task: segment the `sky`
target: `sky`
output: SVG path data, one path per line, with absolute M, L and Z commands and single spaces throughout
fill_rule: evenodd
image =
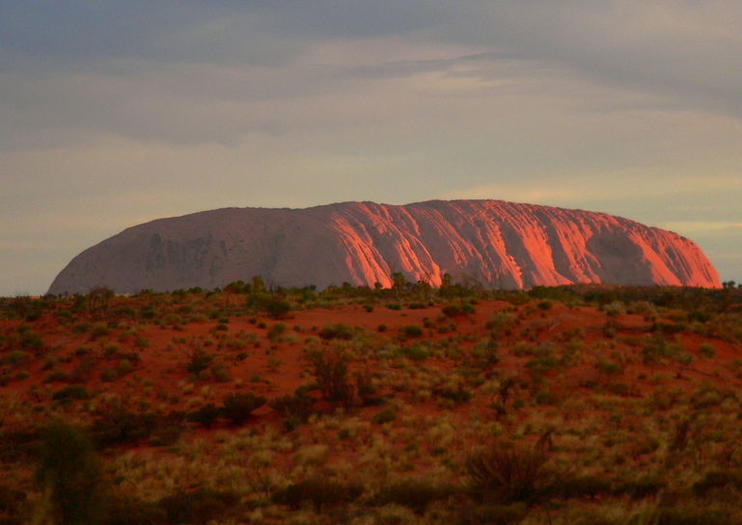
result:
M 399 204 L 433 199 L 490 198 L 607 212 L 678 232 L 698 242 L 725 280 L 742 281 L 742 30 L 742 3 L 738 0 L 326 0 L 64 0 L 0 0 L 0 296 L 44 293 L 55 276 L 78 252 L 137 223 L 221 207 L 302 207 L 356 199 Z

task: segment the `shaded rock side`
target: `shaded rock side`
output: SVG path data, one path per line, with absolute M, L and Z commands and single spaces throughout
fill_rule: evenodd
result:
M 349 202 L 299 209 L 227 208 L 162 219 L 132 227 L 80 253 L 59 273 L 48 291 L 53 294 L 85 292 L 96 286 L 106 286 L 118 292 L 135 292 L 145 288 L 160 291 L 193 287 L 212 288 L 260 274 L 269 283 L 286 286 L 316 285 L 320 287 L 347 282 L 372 286 L 377 282 L 390 287 L 392 272 L 402 272 L 410 281 L 423 280 L 438 286 L 446 271 L 459 280 L 477 282 L 486 286 L 511 289 L 577 283 L 651 284 L 720 287 L 718 272 L 695 243 L 675 233 L 603 213 L 492 200 L 459 200 L 390 205 L 367 202 Z

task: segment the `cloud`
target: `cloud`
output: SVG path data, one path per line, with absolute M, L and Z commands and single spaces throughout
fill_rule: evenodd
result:
M 0 250 L 11 252 L 40 251 L 38 250 L 49 250 L 50 248 L 49 244 L 45 242 L 22 240 L 10 240 L 0 239 Z
M 175 3 L 161 0 L 129 0 L 125 3 L 114 0 L 67 0 L 63 3 L 52 0 L 39 0 L 31 3 L 0 2 L 0 36 L 4 42 L 0 63 L 24 69 L 24 59 L 54 72 L 67 68 L 84 69 L 102 69 L 102 61 L 114 59 L 148 59 L 162 63 L 207 61 L 213 63 L 278 64 L 290 59 L 301 50 L 301 42 L 293 42 L 290 34 L 277 34 L 267 27 L 270 23 L 259 13 L 261 2 L 231 2 L 187 0 Z
M 710 109 L 740 116 L 742 79 L 732 73 L 742 67 L 740 23 L 742 19 L 742 5 L 735 0 L 711 0 L 703 2 L 620 0 L 563 2 L 551 0 L 512 2 L 477 0 L 443 3 L 431 0 L 382 0 L 370 3 L 362 0 L 300 2 L 296 0 L 179 2 L 175 8 L 171 2 L 137 0 L 123 3 L 112 0 L 55 2 L 42 0 L 34 3 L 4 2 L 0 6 L 0 37 L 3 42 L 4 70 L 23 70 L 27 61 L 44 62 L 44 68 L 58 71 L 66 68 L 106 70 L 114 60 L 145 60 L 163 64 L 181 63 L 281 67 L 295 63 L 317 42 L 350 43 L 396 37 L 423 43 L 460 45 L 514 59 L 559 64 L 600 82 L 658 93 L 684 102 L 687 107 Z
M 429 0 L 361 1 L 218 1 L 150 2 L 85 1 L 41 2 L 1 2 L 0 9 L 0 143 L 5 150 L 79 144 L 102 134 L 180 144 L 214 143 L 233 144 L 252 134 L 281 136 L 299 130 L 385 118 L 386 101 L 372 102 L 394 89 L 430 98 L 522 96 L 521 105 L 528 94 L 565 101 L 570 96 L 577 111 L 612 112 L 713 112 L 735 120 L 742 116 L 742 77 L 730 73 L 742 70 L 742 36 L 734 23 L 742 18 L 742 4 L 719 0 L 700 3 L 661 1 L 556 2 L 552 1 L 500 2 L 465 0 L 447 5 Z M 415 110 L 424 105 L 412 100 Z
M 675 229 L 690 232 L 714 232 L 736 230 L 740 234 L 742 234 L 742 222 L 718 221 L 671 221 L 663 223 L 663 227 L 673 230 Z
M 742 104 L 738 95 L 742 87 L 742 78 L 729 72 L 742 69 L 742 57 L 736 51 L 742 44 L 742 36 L 736 28 L 742 18 L 742 5 L 735 1 L 683 2 L 671 0 L 652 2 L 611 0 L 603 2 L 491 2 L 479 8 L 481 25 L 496 21 L 496 30 L 487 32 L 483 26 L 465 33 L 457 27 L 450 27 L 451 37 L 463 41 L 496 46 L 518 58 L 557 62 L 571 67 L 587 76 L 609 84 L 661 93 L 670 97 L 683 99 L 689 107 L 711 108 L 741 116 Z

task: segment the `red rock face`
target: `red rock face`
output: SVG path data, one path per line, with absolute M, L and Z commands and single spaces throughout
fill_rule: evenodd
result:
M 719 275 L 701 250 L 691 241 L 672 232 L 649 227 L 630 220 L 601 213 L 491 200 L 426 201 L 400 206 L 359 201 L 300 209 L 228 208 L 155 221 L 132 227 L 80 253 L 57 277 L 48 291 L 52 294 L 86 292 L 94 286 L 106 286 L 120 292 L 135 292 L 142 289 L 165 290 L 193 287 L 212 288 L 260 274 L 269 283 L 294 286 L 350 283 L 391 286 L 391 273 L 400 271 L 411 281 L 423 280 L 437 286 L 446 272 L 458 280 L 476 281 L 486 286 L 511 289 L 577 283 L 651 284 L 720 287 Z

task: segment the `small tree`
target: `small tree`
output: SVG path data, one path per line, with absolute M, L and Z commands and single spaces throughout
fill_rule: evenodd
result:
M 250 288 L 252 293 L 258 294 L 266 292 L 266 287 L 264 282 L 261 276 L 257 275 L 252 277 L 251 282 Z
M 41 461 L 36 472 L 36 481 L 43 492 L 43 504 L 38 510 L 38 521 L 43 522 L 51 518 L 54 523 L 66 525 L 91 525 L 105 522 L 105 487 L 101 468 L 90 439 L 80 428 L 58 421 L 48 426 L 43 432 Z
M 402 293 L 406 290 L 408 286 L 408 282 L 406 278 L 403 273 L 399 272 L 393 272 L 391 276 L 392 280 L 392 289 L 394 292 L 396 297 L 399 299 Z
M 108 288 L 99 286 L 91 289 L 87 296 L 88 310 L 92 317 L 98 318 L 104 315 L 109 309 L 111 301 L 115 295 L 114 291 Z
M 314 353 L 311 358 L 314 369 L 314 373 L 323 396 L 327 401 L 334 402 L 341 402 L 347 406 L 352 404 L 354 396 L 354 390 L 349 381 L 348 374 L 348 357 L 344 353 L 336 351 L 323 351 Z

